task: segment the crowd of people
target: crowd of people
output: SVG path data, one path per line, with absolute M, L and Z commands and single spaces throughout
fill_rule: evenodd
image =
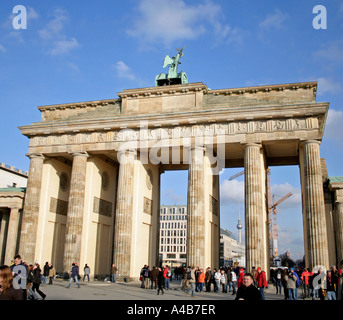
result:
M 32 264 L 29 265 L 23 262 L 20 255 L 16 255 L 10 265 L 11 266 L 4 265 L 0 267 L 0 300 L 25 300 L 27 299 L 38 300 L 38 294 L 43 301 L 46 297 L 45 293 L 40 290 L 40 286 L 46 286 L 49 278 L 49 284 L 52 284 L 52 280 L 55 275 L 55 270 L 53 266 L 47 262 L 44 266 L 42 270 L 37 260 Z
M 270 280 L 268 283 L 266 272 L 259 267 L 258 268 L 252 267 L 252 271 L 248 272 L 243 268 L 228 268 L 212 269 L 209 267 L 205 269 L 197 267 L 180 267 L 172 269 L 167 265 L 163 267 L 150 267 L 145 264 L 140 273 L 141 288 L 150 289 L 157 289 L 157 294 L 164 294 L 164 290 L 169 290 L 172 279 L 177 280 L 181 280 L 181 289 L 188 295 L 195 297 L 196 292 L 215 292 L 230 293 L 236 296 L 235 300 L 265 300 L 265 289 L 271 286 L 275 286 L 277 295 L 284 293 L 284 299 L 293 300 L 312 298 L 314 300 L 318 299 L 325 300 L 342 300 L 343 270 L 343 262 L 342 260 L 340 270 L 333 266 L 326 272 L 317 267 L 311 271 L 308 269 L 278 268 L 270 270 Z
M 326 271 L 319 268 L 315 268 L 311 271 L 308 267 L 304 269 L 300 268 L 296 269 L 292 268 L 283 270 L 279 268 L 271 271 L 271 280 L 276 285 L 276 294 L 282 294 L 282 287 L 284 294 L 284 299 L 294 300 L 298 300 L 299 298 L 317 300 L 315 299 L 326 300 L 342 300 L 343 278 L 343 261 L 341 261 L 341 267 L 339 270 L 334 264 L 330 269 Z M 300 298 L 299 296 L 299 292 L 300 290 Z
M 181 280 L 181 289 L 188 295 L 195 297 L 197 292 L 220 292 L 235 295 L 235 300 L 265 300 L 265 289 L 271 286 L 275 286 L 277 294 L 284 294 L 284 299 L 291 300 L 305 299 L 336 300 L 342 300 L 343 278 L 343 262 L 342 260 L 340 270 L 333 266 L 327 271 L 317 267 L 312 270 L 308 268 L 303 269 L 285 268 L 270 268 L 270 279 L 268 283 L 266 272 L 259 267 L 254 268 L 249 272 L 243 268 L 224 267 L 217 269 L 193 267 L 185 267 L 171 268 L 167 265 L 160 267 L 144 265 L 140 272 L 141 288 L 157 290 L 157 294 L 163 294 L 170 289 L 170 282 L 174 280 Z M 17 255 L 9 266 L 0 266 L 0 300 L 24 300 L 28 299 L 37 300 L 46 298 L 46 294 L 40 290 L 40 286 L 52 285 L 56 272 L 54 266 L 47 261 L 42 269 L 37 261 L 29 265 L 22 261 L 21 256 Z M 66 288 L 70 288 L 74 281 L 80 289 L 80 281 L 79 268 L 76 262 L 72 264 L 70 280 Z M 83 269 L 83 281 L 90 280 L 90 267 L 86 264 Z M 112 264 L 110 281 L 115 284 L 118 268 Z
M 40 288 L 48 285 L 52 285 L 56 275 L 56 271 L 52 263 L 46 262 L 42 268 L 41 267 L 37 260 L 32 265 L 22 261 L 21 255 L 16 255 L 10 265 L 6 265 L 0 266 L 0 300 L 45 300 L 46 295 Z M 71 274 L 70 280 L 66 288 L 70 288 L 74 281 L 77 285 L 80 288 L 79 278 L 80 279 L 78 263 L 72 263 Z M 87 263 L 84 268 L 84 274 L 83 281 L 86 277 L 89 280 L 90 269 Z

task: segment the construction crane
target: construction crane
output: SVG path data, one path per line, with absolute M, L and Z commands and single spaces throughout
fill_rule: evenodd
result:
M 229 180 L 230 181 L 244 174 L 245 171 L 244 170 L 230 177 Z
M 281 203 L 291 196 L 293 195 L 290 191 L 289 193 L 277 201 L 275 203 L 275 195 L 273 195 L 273 199 L 272 204 L 270 207 L 268 207 L 270 223 L 270 227 L 271 247 L 271 252 L 274 257 L 278 257 L 278 243 L 277 222 L 277 211 L 276 207 Z
M 267 186 L 268 208 L 269 226 L 270 248 L 270 257 L 278 257 L 278 244 L 277 221 L 277 206 L 291 196 L 293 194 L 290 192 L 286 195 L 277 201 L 275 201 L 275 195 L 271 196 L 271 172 L 270 168 L 267 168 Z M 244 170 L 234 175 L 229 178 L 230 181 L 244 174 L 245 172 Z

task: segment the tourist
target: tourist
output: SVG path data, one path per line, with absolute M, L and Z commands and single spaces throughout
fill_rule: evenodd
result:
M 198 268 L 197 266 L 194 272 L 195 276 L 195 291 L 197 292 L 199 291 L 198 288 L 199 287 L 198 282 L 198 276 L 200 272 L 199 266 Z
M 227 276 L 224 269 L 221 270 L 220 283 L 222 287 L 222 291 L 223 293 L 227 293 Z
M 23 291 L 20 289 L 15 289 L 13 285 L 13 275 L 11 270 L 9 266 L 5 265 L 4 265 L 0 267 L 0 300 L 23 300 Z
M 284 299 L 287 300 L 288 300 L 288 295 L 287 282 L 285 278 L 287 274 L 287 270 L 285 268 L 282 272 L 281 279 L 284 290 Z
M 296 299 L 294 300 L 298 300 L 298 291 L 297 287 L 298 288 L 300 284 L 300 279 L 298 274 L 297 271 L 294 270 L 294 267 L 293 269 L 293 273 L 296 277 L 297 281 L 296 279 L 296 284 L 295 297 Z
M 259 266 L 257 269 L 256 280 L 257 284 L 257 288 L 258 288 L 261 294 L 261 299 L 265 301 L 264 288 L 268 288 L 268 283 L 266 277 L 265 271 L 263 271 Z
M 203 268 L 201 268 L 199 272 L 197 277 L 198 283 L 198 288 L 197 288 L 200 293 L 201 291 L 202 293 L 203 289 L 205 282 L 205 274 L 203 270 Z
M 158 279 L 157 277 L 158 285 L 157 294 L 158 296 L 160 291 L 161 291 L 163 296 L 164 292 L 163 290 L 164 286 L 164 282 L 165 278 L 164 277 L 164 272 L 160 269 L 162 268 L 158 268 L 159 273 L 158 274 Z
M 51 263 L 49 266 L 50 270 L 49 268 L 49 285 L 52 285 L 53 284 L 53 280 L 56 274 L 56 271 L 53 265 Z
M 290 300 L 296 300 L 296 297 L 295 290 L 297 290 L 296 287 L 296 283 L 297 279 L 295 275 L 294 274 L 293 268 L 291 268 L 288 274 L 285 275 L 285 281 L 287 282 L 288 298 Z
M 27 298 L 30 300 L 38 300 L 38 296 L 37 295 L 33 290 L 32 288 L 33 284 L 33 266 L 31 263 L 28 267 L 27 285 Z
M 14 262 L 10 267 L 11 270 L 13 275 L 13 285 L 15 289 L 21 289 L 23 292 L 23 299 L 26 300 L 27 296 L 26 290 L 27 282 L 28 269 L 27 265 L 23 263 L 20 255 L 16 255 L 14 258 Z
M 306 298 L 310 298 L 310 280 L 309 280 L 312 273 L 311 273 L 309 268 L 306 268 L 302 274 L 301 277 L 301 279 L 303 283 L 304 294 L 303 296 L 304 300 Z
M 341 262 L 341 267 L 338 271 L 339 275 L 338 285 L 337 288 L 337 292 L 336 297 L 337 295 L 337 300 L 343 300 L 343 259 Z
M 33 268 L 33 271 L 32 290 L 37 292 L 42 298 L 44 301 L 46 297 L 46 295 L 38 288 L 40 288 L 41 280 L 41 271 L 40 266 L 37 261 L 35 264 Z
M 84 267 L 84 273 L 83 280 L 84 282 L 87 276 L 87 278 L 89 283 L 90 279 L 90 268 L 86 263 Z
M 194 265 L 191 269 L 187 274 L 188 288 L 185 294 L 187 296 L 191 291 L 191 296 L 194 297 L 195 297 L 195 268 Z
M 229 271 L 229 282 L 230 286 L 232 289 L 232 295 L 235 295 L 237 290 L 237 276 L 233 268 L 230 268 Z
M 219 291 L 220 283 L 220 279 L 221 275 L 220 270 L 218 270 L 214 269 L 214 282 L 215 280 L 214 292 L 218 293 L 217 292 Z
M 335 285 L 335 286 L 336 300 L 337 298 L 337 294 L 339 283 L 339 279 L 340 275 L 338 270 L 334 264 L 331 268 L 331 274 L 333 281 Z
M 275 274 L 275 280 L 276 290 L 276 294 L 282 294 L 282 275 L 281 270 L 279 267 Z
M 206 292 L 210 292 L 211 290 L 211 283 L 213 275 L 213 273 L 210 267 L 209 266 L 206 270 L 205 277 L 205 282 Z
M 79 277 L 79 269 L 76 263 L 74 263 L 72 264 L 71 277 L 69 283 L 67 287 L 68 289 L 70 288 L 73 281 L 75 281 L 78 287 L 79 288 L 80 288 Z
M 118 270 L 116 266 L 113 264 L 112 263 L 111 272 L 111 282 L 114 283 L 116 282 L 116 274 Z
M 189 267 L 188 267 L 183 274 L 183 278 L 181 288 L 183 291 L 187 290 L 188 285 L 187 274 L 188 276 Z
M 159 272 L 158 267 L 157 269 L 154 265 L 153 268 L 150 273 L 151 287 L 151 289 L 156 289 L 157 287 L 157 281 Z
M 169 286 L 171 274 L 170 270 L 168 266 L 169 265 L 166 265 L 163 271 L 164 281 L 164 288 L 167 290 L 169 290 L 170 287 Z
M 144 287 L 145 289 L 149 289 L 150 287 L 150 268 L 148 265 L 147 268 L 146 267 L 145 272 L 143 276 L 144 278 Z
M 326 280 L 326 295 L 328 300 L 336 300 L 336 285 L 335 280 L 332 276 L 332 272 L 331 271 L 327 271 Z
M 254 281 L 253 277 L 250 273 L 246 273 L 243 277 L 242 285 L 238 288 L 237 293 L 235 300 L 240 300 L 253 301 L 257 301 L 261 300 L 261 296 L 260 292 L 254 285 Z
M 324 298 L 322 288 L 323 283 L 322 282 L 322 274 L 321 276 L 322 270 L 320 269 L 319 268 L 315 274 L 313 269 L 313 274 L 310 278 L 310 283 L 312 287 L 312 300 L 315 300 L 316 298 L 320 298 L 320 300 L 324 300 Z
M 237 283 L 237 286 L 238 288 L 242 286 L 243 284 L 244 270 L 245 269 L 241 268 L 239 270 L 239 275 Z M 253 278 L 253 283 L 256 287 L 255 283 L 255 279 L 253 275 L 252 274 Z
M 256 282 L 257 272 L 255 266 L 253 266 L 251 272 L 251 274 L 253 278 L 253 282 L 255 287 L 257 287 L 257 280 Z
M 43 268 L 43 272 L 42 285 L 44 287 L 46 286 L 49 275 L 49 271 L 50 267 L 49 266 L 49 262 L 46 262 Z

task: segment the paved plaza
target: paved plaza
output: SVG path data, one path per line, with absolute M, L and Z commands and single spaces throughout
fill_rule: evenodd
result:
M 169 290 L 163 290 L 166 293 L 157 295 L 157 291 L 155 290 L 140 288 L 140 282 L 134 282 L 126 283 L 122 282 L 112 283 L 104 282 L 100 281 L 80 282 L 81 286 L 79 289 L 74 282 L 69 290 L 66 288 L 69 281 L 61 280 L 55 280 L 53 285 L 49 285 L 39 288 L 47 295 L 46 300 L 180 300 L 194 302 L 194 301 L 217 300 L 234 300 L 235 296 L 230 293 L 224 293 L 220 292 L 216 293 L 212 292 L 196 292 L 196 297 L 186 296 L 184 291 L 181 290 L 181 280 L 175 280 L 171 282 Z M 275 287 L 273 286 L 267 289 L 265 295 L 267 300 L 284 300 L 284 294 L 275 295 Z
M 157 295 L 157 291 L 153 290 L 140 288 L 140 282 L 125 283 L 121 282 L 115 284 L 97 281 L 81 282 L 80 288 L 74 283 L 70 289 L 66 289 L 68 282 L 64 280 L 55 280 L 53 285 L 49 285 L 40 288 L 47 296 L 44 302 L 36 302 L 47 310 L 54 310 L 54 315 L 65 316 L 66 312 L 70 316 L 80 317 L 84 316 L 89 317 L 91 310 L 107 310 L 120 319 L 154 319 L 162 317 L 166 319 L 175 319 L 180 317 L 184 319 L 197 319 L 202 317 L 208 319 L 217 319 L 223 315 L 230 316 L 237 312 L 247 317 L 255 317 L 257 310 L 264 311 L 274 311 L 279 312 L 285 308 L 291 308 L 294 315 L 306 308 L 309 316 L 314 316 L 325 307 L 322 301 L 302 301 L 290 301 L 284 300 L 284 294 L 275 294 L 275 288 L 272 284 L 265 292 L 266 301 L 251 303 L 244 301 L 234 301 L 235 296 L 230 293 L 196 292 L 196 297 L 186 296 L 181 289 L 181 281 L 172 281 L 170 290 L 166 290 L 164 294 Z M 324 301 L 335 307 L 341 301 Z M 28 306 L 37 304 L 27 301 Z M 301 298 L 301 288 L 297 291 Z

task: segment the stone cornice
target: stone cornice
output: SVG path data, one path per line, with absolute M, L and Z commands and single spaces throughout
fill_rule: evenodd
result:
M 128 89 L 116 94 L 122 99 L 127 98 L 134 98 L 132 99 L 140 98 L 144 98 L 149 97 L 166 95 L 183 94 L 199 92 L 207 92 L 208 90 L 207 86 L 201 82 L 193 83 L 169 86 L 153 87 L 134 89 Z
M 226 89 L 214 89 L 208 90 L 208 94 L 218 95 L 245 94 L 262 92 L 281 91 L 287 90 L 310 89 L 314 89 L 314 98 L 317 90 L 317 81 L 312 82 L 291 83 L 281 84 L 267 85 L 247 87 L 236 88 Z
M 115 117 L 103 119 L 87 119 L 68 121 L 54 122 L 56 121 L 35 123 L 31 125 L 18 127 L 22 133 L 28 137 L 39 135 L 57 134 L 100 131 L 118 130 L 128 128 L 139 128 L 141 121 L 147 122 L 147 126 L 152 128 L 182 125 L 191 125 L 205 123 L 214 123 L 238 121 L 247 121 L 265 119 L 280 119 L 300 117 L 306 117 L 321 116 L 324 124 L 325 122 L 329 103 L 301 103 L 299 104 L 256 106 L 251 107 L 223 108 L 216 110 L 189 110 L 185 112 L 177 112 L 159 115 L 129 115 L 121 117 Z
M 101 100 L 82 102 L 75 103 L 59 104 L 43 106 L 39 106 L 38 108 L 41 112 L 46 111 L 53 111 L 57 109 L 61 110 L 68 109 L 75 109 L 77 108 L 82 109 L 88 107 L 93 107 L 104 106 L 110 104 L 118 103 L 120 99 L 110 99 L 106 100 Z

